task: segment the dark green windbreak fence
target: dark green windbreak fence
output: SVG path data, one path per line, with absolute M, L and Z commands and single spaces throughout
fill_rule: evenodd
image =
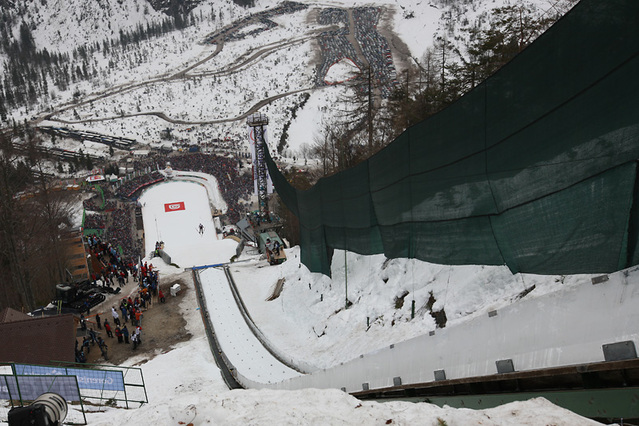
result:
M 300 219 L 302 262 L 312 271 L 330 274 L 330 259 L 334 248 L 366 254 L 383 253 L 389 258 L 408 257 L 443 264 L 467 264 L 506 265 L 514 272 L 557 274 L 610 272 L 639 263 L 638 243 L 637 168 L 639 150 L 639 0 L 584 0 L 500 71 L 444 111 L 408 129 L 382 151 L 356 167 L 321 180 L 307 192 L 293 189 L 268 157 L 268 166 L 279 196 Z

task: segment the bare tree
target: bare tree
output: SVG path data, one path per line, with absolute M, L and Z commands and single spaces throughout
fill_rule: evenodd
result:
M 322 166 L 322 174 L 325 176 L 331 173 L 336 167 L 336 148 L 332 134 L 332 126 L 327 123 L 323 123 L 321 133 L 314 135 L 314 143 L 311 149 L 313 154 L 320 159 Z
M 21 159 L 9 138 L 0 132 L 0 256 L 3 276 L 9 279 L 8 281 L 3 280 L 3 285 L 8 287 L 7 291 L 15 296 L 12 300 L 19 302 L 24 307 L 31 308 L 35 306 L 35 298 L 28 280 L 28 274 L 24 266 L 25 255 L 28 251 L 23 239 L 25 230 L 23 224 L 19 198 L 17 195 L 24 190 L 31 179 L 30 171 Z
M 305 142 L 300 145 L 300 153 L 303 158 L 304 158 L 305 164 L 306 165 L 308 161 L 309 156 L 312 152 L 312 150 L 308 143 Z
M 53 191 L 50 180 L 44 172 L 44 160 L 37 149 L 37 141 L 27 128 L 15 145 L 7 136 L 0 135 L 0 274 L 2 293 L 6 296 L 0 303 L 4 307 L 9 306 L 31 310 L 50 301 L 55 284 L 64 278 L 66 264 L 66 255 L 61 233 L 70 226 L 68 220 L 70 211 L 69 196 L 64 192 Z

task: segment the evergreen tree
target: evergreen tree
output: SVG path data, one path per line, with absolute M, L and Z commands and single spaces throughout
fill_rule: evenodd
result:
M 36 48 L 34 40 L 28 25 L 23 21 L 20 26 L 19 31 L 20 49 L 23 55 L 30 55 L 35 52 Z
M 540 16 L 539 12 L 531 5 L 525 4 L 507 6 L 493 9 L 490 18 L 490 22 L 486 29 L 475 27 L 467 30 L 469 34 L 470 44 L 467 48 L 467 57 L 462 57 L 463 66 L 461 70 L 464 76 L 466 87 L 471 88 L 490 76 L 509 61 L 526 47 L 540 34 L 554 22 L 555 18 L 548 16 Z
M 0 121 L 7 121 L 7 109 L 5 105 L 5 101 L 4 94 L 3 96 L 0 92 Z
M 0 84 L 0 121 L 6 121 L 7 119 L 7 108 L 5 104 L 6 102 L 4 95 L 4 92 L 2 84 Z

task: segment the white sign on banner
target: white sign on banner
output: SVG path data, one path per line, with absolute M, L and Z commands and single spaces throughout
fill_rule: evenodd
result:
M 44 376 L 38 375 L 27 375 L 23 376 L 19 375 L 0 375 L 0 399 L 9 399 L 27 401 L 31 401 L 36 399 L 41 395 L 48 392 L 56 393 L 62 396 L 65 400 L 79 402 L 81 401 L 77 378 L 71 375 L 48 375 Z
M 124 391 L 125 387 L 122 371 L 93 369 L 54 367 L 24 364 L 14 364 L 17 375 L 72 375 L 77 377 L 78 386 L 83 389 L 91 389 L 115 391 Z

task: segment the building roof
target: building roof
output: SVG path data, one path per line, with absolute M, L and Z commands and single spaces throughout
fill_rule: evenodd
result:
M 65 252 L 67 256 L 68 269 L 75 280 L 85 280 L 89 278 L 89 273 L 84 243 L 82 236 L 82 231 L 78 229 L 74 229 L 64 236 Z
M 32 318 L 0 323 L 0 334 L 4 343 L 0 347 L 0 362 L 8 363 L 12 362 L 47 365 L 54 361 L 60 361 L 75 362 L 75 347 L 76 327 L 73 314 L 67 314 L 50 317 Z
M 32 318 L 31 317 L 17 310 L 10 308 L 6 308 L 0 312 L 0 324 L 5 323 L 22 320 L 28 319 Z

